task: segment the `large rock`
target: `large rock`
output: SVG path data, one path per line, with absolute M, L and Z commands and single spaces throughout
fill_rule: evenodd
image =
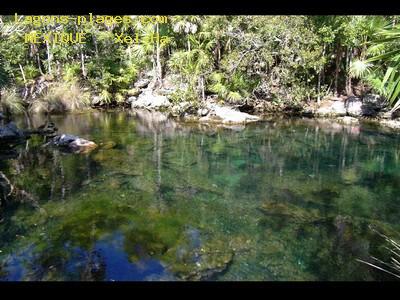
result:
M 96 106 L 101 104 L 102 100 L 103 99 L 99 96 L 94 96 L 92 99 L 91 104 L 92 106 Z
M 134 85 L 134 87 L 139 89 L 144 88 L 148 86 L 150 82 L 150 79 L 141 79 L 137 81 Z
M 252 115 L 242 112 L 238 111 L 226 106 L 220 106 L 216 104 L 209 104 L 207 108 L 211 111 L 209 112 L 207 116 L 200 118 L 199 121 L 204 122 L 212 122 L 226 124 L 244 124 L 259 121 L 260 117 Z
M 322 116 L 345 116 L 347 113 L 345 102 L 340 100 L 327 100 L 322 103 L 320 107 L 316 110 L 315 114 Z
M 22 130 L 18 129 L 18 127 L 12 122 L 9 123 L 1 127 L 0 128 L 0 142 L 14 141 L 16 140 L 23 139 L 26 137 L 25 136 Z
M 400 129 L 400 120 L 382 120 L 381 119 L 380 124 L 388 127 L 394 129 Z
M 384 111 L 387 107 L 387 101 L 385 101 L 385 99 L 378 95 L 372 94 L 368 94 L 363 97 L 362 115 L 367 116 L 376 117 L 380 112 Z
M 171 114 L 174 116 L 185 116 L 190 114 L 194 114 L 197 112 L 193 104 L 194 103 L 192 103 L 188 101 L 182 101 L 184 102 L 180 102 L 173 105 L 171 109 Z
M 341 117 L 337 118 L 337 120 L 338 122 L 346 125 L 359 124 L 359 120 L 357 118 L 349 116 L 343 116 L 345 117 Z
M 150 90 L 145 90 L 142 94 L 141 93 L 137 99 L 131 102 L 131 107 L 134 108 L 139 108 L 158 109 L 167 108 L 171 106 L 170 102 L 166 96 L 156 95 Z
M 355 117 L 359 117 L 363 115 L 363 104 L 361 99 L 357 97 L 351 96 L 345 102 L 346 111 L 349 116 Z
M 52 139 L 52 144 L 60 148 L 65 151 L 77 153 L 86 153 L 96 148 L 97 146 L 94 142 L 81 138 L 77 136 L 67 134 L 64 134 L 56 136 Z

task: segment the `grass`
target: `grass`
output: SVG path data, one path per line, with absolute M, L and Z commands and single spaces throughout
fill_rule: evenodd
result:
M 89 106 L 90 102 L 90 94 L 86 92 L 83 92 L 81 88 L 78 83 L 74 82 L 70 83 L 69 82 L 65 83 L 56 83 L 50 86 L 44 96 L 39 98 L 32 103 L 30 110 L 35 113 L 60 113 L 77 111 L 85 108 Z
M 379 270 L 389 274 L 395 277 L 400 279 L 400 243 L 392 239 L 385 235 L 374 230 L 375 232 L 383 238 L 387 244 L 385 247 L 386 251 L 387 249 L 391 255 L 390 262 L 385 262 L 373 256 L 371 258 L 373 262 L 369 262 L 358 259 L 356 260 Z
M 1 104 L 3 111 L 7 111 L 13 114 L 22 113 L 24 110 L 23 100 L 22 99 L 18 94 L 15 89 L 10 89 L 6 90 L 0 91 L 1 95 Z

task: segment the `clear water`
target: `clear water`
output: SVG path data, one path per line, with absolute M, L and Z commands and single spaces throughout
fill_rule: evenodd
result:
M 123 112 L 96 112 L 85 114 L 52 117 L 60 132 L 74 134 L 95 141 L 100 147 L 88 154 L 68 154 L 42 145 L 42 138 L 36 137 L 18 148 L 18 158 L 0 161 L 0 168 L 17 190 L 30 194 L 32 199 L 18 197 L 2 206 L 0 212 L 0 280 L 391 280 L 395 278 L 361 263 L 355 259 L 369 260 L 371 254 L 387 261 L 390 255 L 377 231 L 398 239 L 400 230 L 400 135 L 368 125 L 345 127 L 330 121 L 304 120 L 272 120 L 246 126 L 224 127 L 177 123 L 158 114 Z M 40 116 L 29 120 L 22 118 L 16 121 L 20 127 L 39 126 L 46 120 Z

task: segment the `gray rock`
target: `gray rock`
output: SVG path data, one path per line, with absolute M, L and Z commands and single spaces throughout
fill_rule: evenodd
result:
M 25 136 L 22 130 L 21 130 L 12 122 L 9 123 L 1 127 L 0 128 L 0 141 L 7 141 L 21 139 L 25 138 Z
M 318 115 L 325 116 L 345 116 L 347 113 L 346 106 L 344 101 L 334 101 L 330 100 L 325 102 L 317 109 L 315 113 Z
M 192 104 L 191 103 L 187 101 L 183 101 L 173 105 L 171 112 L 173 116 L 180 116 L 184 115 L 189 112 L 192 108 Z
M 359 123 L 359 120 L 356 118 L 349 116 L 343 116 L 345 117 L 341 117 L 337 118 L 337 120 L 338 122 L 346 125 L 357 124 Z
M 141 79 L 137 81 L 134 85 L 135 88 L 145 88 L 149 85 L 150 81 L 150 79 Z
M 98 146 L 93 142 L 82 138 L 80 138 L 80 137 L 68 134 L 61 134 L 63 135 L 58 135 L 54 137 L 51 141 L 52 144 L 65 150 L 69 152 L 80 153 L 88 152 L 88 151 L 92 150 Z
M 131 104 L 137 100 L 137 97 L 133 96 L 132 96 L 128 98 L 126 102 L 130 104 Z
M 259 121 L 260 117 L 252 115 L 242 112 L 238 111 L 226 106 L 220 106 L 216 104 L 208 104 L 208 108 L 210 111 L 208 115 L 199 119 L 199 121 L 204 122 L 218 123 L 227 124 L 244 124 Z
M 167 97 L 165 96 L 158 95 L 154 95 L 152 91 L 151 90 L 147 90 L 141 94 L 140 95 L 135 101 L 131 102 L 131 107 L 134 108 L 143 108 L 156 109 L 167 108 L 171 106 L 171 104 Z
M 94 96 L 91 102 L 91 105 L 96 106 L 94 105 L 99 105 L 101 103 L 102 99 L 100 96 Z
M 363 110 L 362 108 L 363 104 L 361 99 L 357 97 L 351 96 L 353 97 L 349 97 L 345 102 L 346 111 L 349 116 L 358 117 L 362 116 L 363 114 Z
M 393 129 L 400 129 L 400 120 L 381 120 L 380 123 L 382 125 L 389 127 Z
M 198 116 L 202 117 L 206 116 L 209 112 L 209 109 L 205 108 L 199 108 L 197 112 Z
M 378 95 L 372 94 L 368 94 L 363 97 L 363 99 L 362 112 L 364 116 L 368 116 L 375 117 L 382 111 L 386 110 L 387 108 L 387 102 L 385 99 Z

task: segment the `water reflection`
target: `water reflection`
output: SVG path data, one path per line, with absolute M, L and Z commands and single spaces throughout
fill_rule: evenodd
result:
M 35 138 L 17 149 L 18 157 L 1 161 L 1 171 L 17 189 L 25 191 L 37 199 L 36 206 L 13 198 L 1 209 L 0 238 L 0 277 L 4 280 L 209 280 L 373 280 L 392 279 L 358 262 L 355 258 L 368 259 L 369 255 L 385 257 L 383 241 L 371 230 L 370 225 L 395 238 L 399 229 L 400 201 L 399 134 L 382 131 L 366 124 L 349 126 L 325 120 L 270 120 L 240 128 L 228 128 L 176 122 L 159 113 L 137 111 L 125 113 L 97 113 L 51 117 L 60 132 L 75 134 L 95 141 L 100 147 L 87 155 L 67 154 L 42 146 L 41 138 Z M 29 122 L 33 128 L 44 121 L 36 115 Z M 28 121 L 20 119 L 19 126 L 28 126 Z

